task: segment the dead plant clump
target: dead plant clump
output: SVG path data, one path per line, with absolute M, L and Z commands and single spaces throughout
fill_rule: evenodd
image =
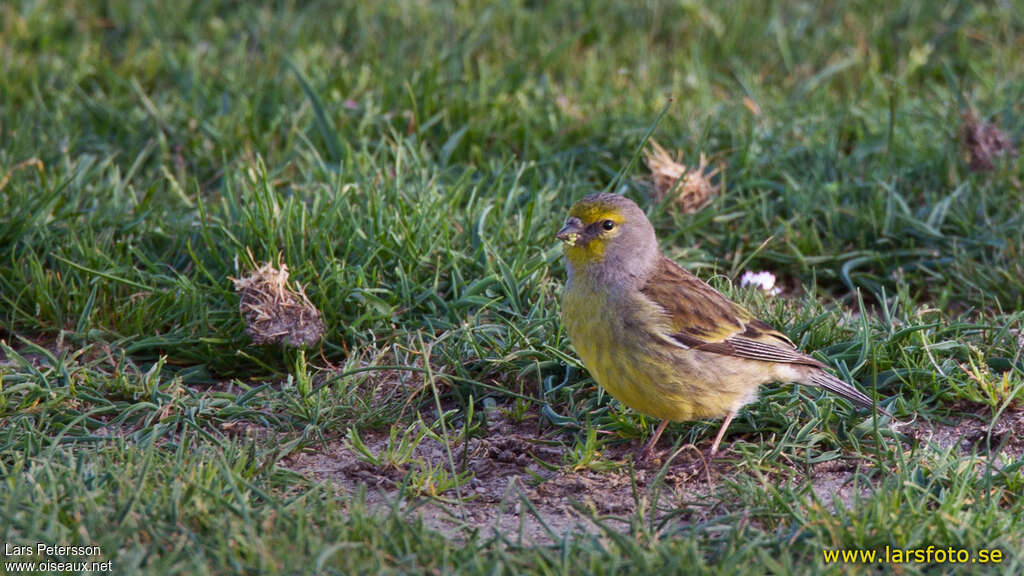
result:
M 711 179 L 723 170 L 720 166 L 708 171 L 708 161 L 703 151 L 699 157 L 699 163 L 695 168 L 689 169 L 680 162 L 681 152 L 674 158 L 655 141 L 651 139 L 650 146 L 645 152 L 645 161 L 652 174 L 654 200 L 660 203 L 675 185 L 675 196 L 674 203 L 683 213 L 694 213 L 704 207 L 720 190 L 720 186 L 712 183 Z
M 288 268 L 279 255 L 277 268 L 270 261 L 258 267 L 250 274 L 240 279 L 232 279 L 235 289 L 240 295 L 240 311 L 246 326 L 246 331 L 256 345 L 269 344 L 286 345 L 291 347 L 312 346 L 319 342 L 324 332 L 324 326 L 320 313 L 307 297 L 302 286 L 298 284 L 291 288 L 288 282 Z M 256 265 L 250 253 L 250 260 Z
M 962 145 L 967 152 L 970 170 L 977 172 L 993 170 L 996 158 L 1003 156 L 1011 156 L 1016 154 L 1015 147 L 1006 134 L 994 123 L 985 123 L 980 121 L 972 110 L 968 110 L 961 116 L 961 127 L 960 134 Z

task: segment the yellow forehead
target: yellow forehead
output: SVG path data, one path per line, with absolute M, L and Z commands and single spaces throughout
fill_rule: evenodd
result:
M 595 203 L 582 203 L 574 205 L 569 213 L 569 216 L 579 218 L 585 226 L 595 222 L 605 220 L 612 220 L 618 224 L 622 223 L 625 219 L 620 210 L 614 206 L 603 205 Z

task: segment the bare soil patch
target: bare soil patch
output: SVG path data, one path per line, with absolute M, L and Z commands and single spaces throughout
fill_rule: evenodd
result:
M 998 420 L 994 421 L 989 413 L 978 413 L 976 418 L 968 418 L 952 424 L 938 423 L 926 423 L 917 425 L 913 435 L 920 441 L 941 450 L 956 449 L 962 454 L 971 454 L 986 455 L 991 448 L 993 456 L 1002 455 L 1014 460 L 1024 458 L 1024 411 L 1008 411 L 1002 414 Z
M 714 462 L 707 471 L 697 457 L 688 460 L 684 450 L 666 473 L 656 492 L 650 490 L 660 468 L 631 470 L 625 459 L 635 448 L 630 445 L 615 446 L 603 452 L 601 461 L 613 470 L 572 469 L 563 464 L 563 454 L 570 448 L 554 439 L 537 433 L 536 423 L 514 423 L 504 418 L 491 425 L 486 438 L 472 438 L 467 445 L 451 441 L 452 456 L 457 468 L 472 472 L 472 477 L 456 492 L 453 488 L 435 498 L 423 496 L 398 503 L 401 508 L 414 510 L 431 526 L 453 536 L 465 528 L 497 533 L 523 544 L 549 541 L 571 531 L 600 532 L 593 517 L 614 527 L 628 521 L 639 507 L 649 507 L 651 498 L 657 497 L 659 509 L 676 509 L 711 493 L 708 479 L 715 473 Z M 422 464 L 449 466 L 445 444 L 428 438 L 416 448 L 412 461 L 403 467 L 378 467 L 359 459 L 342 438 L 330 443 L 323 449 L 291 456 L 282 463 L 290 469 L 334 485 L 341 492 L 354 493 L 365 485 L 367 503 L 371 508 L 395 505 L 403 479 Z M 388 441 L 387 432 L 360 432 L 362 440 L 373 453 L 380 453 Z
M 445 444 L 428 438 L 419 445 L 409 463 L 401 467 L 379 467 L 360 460 L 342 438 L 331 442 L 324 449 L 293 455 L 282 462 L 287 468 L 332 485 L 339 493 L 352 494 L 365 487 L 367 506 L 383 510 L 395 505 L 406 513 L 419 515 L 427 525 L 456 538 L 466 529 L 479 530 L 483 535 L 500 534 L 511 541 L 525 544 L 548 543 L 570 533 L 600 534 L 603 529 L 625 530 L 640 510 L 646 520 L 672 511 L 694 522 L 744 503 L 725 501 L 718 493 L 727 478 L 753 473 L 742 468 L 727 449 L 717 460 L 707 461 L 707 445 L 702 451 L 684 446 L 664 471 L 660 465 L 649 468 L 636 468 L 627 460 L 637 447 L 625 442 L 605 449 L 600 460 L 604 469 L 573 469 L 564 463 L 568 443 L 538 432 L 536 423 L 517 423 L 501 418 L 492 421 L 486 438 L 474 438 L 466 445 L 452 440 L 451 451 L 457 469 L 471 471 L 472 477 L 457 491 L 451 489 L 437 495 L 400 493 L 400 488 L 410 471 L 423 464 L 449 466 Z M 808 482 L 815 496 L 827 506 L 851 504 L 857 497 L 869 497 L 875 481 L 883 476 L 872 461 L 842 458 L 814 465 L 808 469 L 797 462 L 770 475 L 770 482 L 798 486 Z M 965 420 L 954 425 L 912 424 L 913 430 L 902 430 L 919 440 L 918 450 L 945 450 L 954 445 L 964 454 L 984 458 L 987 424 L 979 420 Z M 1008 413 L 993 427 L 993 446 L 1005 439 L 1003 453 L 1016 460 L 1024 454 L 1024 413 Z M 387 443 L 387 432 L 364 432 L 360 436 L 372 452 L 379 453 Z

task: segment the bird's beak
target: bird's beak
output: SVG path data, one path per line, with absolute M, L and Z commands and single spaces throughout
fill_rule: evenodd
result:
M 582 222 L 578 218 L 570 217 L 556 235 L 556 238 L 562 241 L 569 246 L 575 246 L 581 235 L 585 229 Z

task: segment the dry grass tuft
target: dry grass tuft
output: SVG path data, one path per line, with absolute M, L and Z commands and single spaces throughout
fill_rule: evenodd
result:
M 270 261 L 258 267 L 250 274 L 240 279 L 232 279 L 235 289 L 241 296 L 239 308 L 246 325 L 246 330 L 255 344 L 275 344 L 295 347 L 315 345 L 323 336 L 324 326 L 320 312 L 314 307 L 299 284 L 293 289 L 288 284 L 289 270 L 279 255 L 277 268 Z M 250 259 L 255 267 L 255 261 L 250 253 Z
M 652 174 L 654 199 L 660 203 L 675 185 L 674 204 L 685 213 L 695 213 L 706 205 L 712 197 L 718 194 L 720 187 L 712 183 L 711 179 L 722 170 L 720 166 L 708 171 L 708 162 L 704 152 L 700 154 L 698 166 L 690 170 L 680 162 L 681 153 L 677 151 L 677 158 L 673 157 L 655 141 L 651 139 L 649 148 L 645 152 L 645 161 Z
M 969 156 L 969 168 L 974 171 L 989 171 L 993 169 L 995 158 L 1002 156 L 1011 156 L 1016 153 L 1014 145 L 1009 138 L 996 124 L 980 122 L 974 112 L 969 110 L 962 115 L 960 135 L 962 144 Z

